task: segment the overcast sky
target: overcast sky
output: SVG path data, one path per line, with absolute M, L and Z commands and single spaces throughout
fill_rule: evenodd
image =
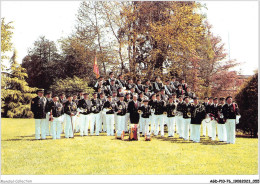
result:
M 53 41 L 57 41 L 60 37 L 68 35 L 71 33 L 75 23 L 76 14 L 80 3 L 80 1 L 10 1 L 1 1 L 1 17 L 5 17 L 7 21 L 14 21 L 13 25 L 15 28 L 12 41 L 18 53 L 18 61 L 21 62 L 23 57 L 27 55 L 28 48 L 33 46 L 34 41 L 36 40 L 42 35 L 46 36 L 46 38 Z M 208 10 L 204 10 L 207 14 L 208 20 L 213 26 L 213 33 L 220 36 L 226 45 L 225 47 L 230 56 L 231 59 L 235 59 L 243 64 L 236 68 L 237 71 L 242 70 L 242 74 L 251 75 L 258 66 L 258 1 L 204 1 L 201 3 L 206 3 Z

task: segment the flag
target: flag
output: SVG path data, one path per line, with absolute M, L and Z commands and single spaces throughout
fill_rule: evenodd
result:
M 95 55 L 94 64 L 93 71 L 96 75 L 96 78 L 99 78 L 100 74 L 99 76 L 99 71 L 97 63 L 97 59 Z

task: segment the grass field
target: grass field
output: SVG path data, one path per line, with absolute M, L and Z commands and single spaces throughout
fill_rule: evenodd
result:
M 214 142 L 202 137 L 201 143 L 193 143 L 176 138 L 160 137 L 154 137 L 151 142 L 146 142 L 143 137 L 138 141 L 126 141 L 116 140 L 115 137 L 108 137 L 103 134 L 100 136 L 90 136 L 80 137 L 77 132 L 74 139 L 65 139 L 63 134 L 61 140 L 52 140 L 50 136 L 46 140 L 34 141 L 34 119 L 1 119 L 1 161 L 2 165 L 1 170 L 2 174 L 36 175 L 43 174 L 127 174 L 172 174 L 177 175 L 181 174 L 212 175 L 245 175 L 258 174 L 258 139 L 246 138 L 237 138 L 235 145 Z

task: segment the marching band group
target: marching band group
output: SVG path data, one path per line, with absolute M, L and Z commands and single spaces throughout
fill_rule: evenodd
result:
M 206 129 L 211 140 L 215 141 L 217 135 L 219 141 L 235 144 L 235 129 L 240 117 L 239 110 L 237 104 L 232 101 L 232 97 L 221 98 L 205 97 L 202 104 L 186 83 L 184 79 L 179 83 L 175 77 L 163 83 L 158 76 L 153 83 L 146 79 L 143 85 L 141 80 L 137 80 L 135 84 L 130 77 L 126 82 L 120 74 L 117 79 L 115 78 L 113 72 L 110 72 L 107 80 L 100 76 L 94 87 L 95 91 L 91 100 L 88 93 L 81 92 L 77 95 L 67 94 L 54 95 L 50 92 L 47 92 L 45 98 L 43 89 L 37 91 L 38 96 L 31 100 L 31 109 L 34 114 L 35 122 L 35 139 L 46 139 L 46 137 L 51 135 L 53 139 L 60 139 L 63 130 L 66 138 L 73 138 L 75 132 L 79 132 L 81 136 L 94 135 L 98 136 L 102 132 L 106 132 L 107 136 L 121 136 L 122 133 L 129 132 L 130 124 L 139 124 L 139 131 L 141 135 L 145 135 L 164 136 L 164 126 L 167 125 L 168 131 L 168 137 L 174 137 L 176 132 L 185 141 L 190 140 L 194 142 L 200 142 L 200 132 L 202 124 L 203 136 L 206 136 Z

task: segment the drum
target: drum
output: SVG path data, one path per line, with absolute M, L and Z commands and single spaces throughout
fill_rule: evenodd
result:
M 132 124 L 131 123 L 130 128 L 129 140 L 138 140 L 139 138 L 139 129 L 138 131 L 139 127 L 138 129 L 138 124 Z
M 151 141 L 151 134 L 145 134 L 145 141 Z

